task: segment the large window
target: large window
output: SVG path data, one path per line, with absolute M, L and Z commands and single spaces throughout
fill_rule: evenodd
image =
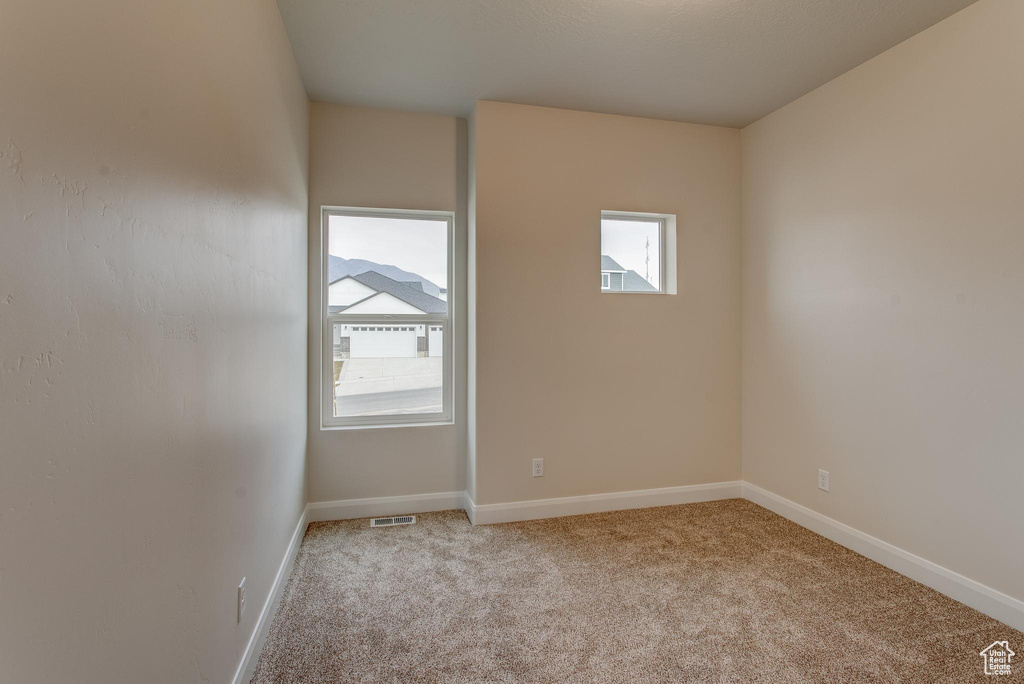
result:
M 450 312 L 452 287 L 452 214 L 445 212 L 324 208 L 322 214 L 323 247 L 322 318 L 322 423 L 324 427 L 357 427 L 452 421 L 452 333 Z
M 675 217 L 671 215 L 627 212 L 616 212 L 606 211 L 601 214 L 601 291 L 605 293 L 627 293 L 676 294 L 675 258 Z

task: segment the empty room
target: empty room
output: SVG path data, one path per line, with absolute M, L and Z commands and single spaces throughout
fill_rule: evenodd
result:
M 0 684 L 658 683 L 975 682 L 1024 680 L 1024 1 L 1013 0 L 0 0 Z

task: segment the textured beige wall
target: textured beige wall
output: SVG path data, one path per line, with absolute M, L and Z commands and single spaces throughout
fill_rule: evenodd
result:
M 305 503 L 307 102 L 274 1 L 191 0 L 169 3 L 93 0 L 87 3 L 0 1 L 0 359 L 0 681 L 13 683 L 230 682 Z M 247 575 L 249 610 L 239 625 L 235 616 L 236 585 Z
M 465 489 L 465 361 L 466 357 L 465 238 L 464 190 L 459 192 L 460 175 L 465 187 L 465 151 L 466 123 L 450 116 L 429 115 L 319 103 L 311 103 L 310 122 L 309 270 L 311 276 L 309 288 L 309 484 L 310 502 L 455 491 Z M 424 210 L 456 211 L 456 362 L 456 425 L 345 430 L 321 430 L 319 389 L 320 329 L 320 208 L 325 205 Z
M 740 137 L 739 130 L 481 101 L 475 110 L 476 200 L 476 503 L 481 504 L 734 480 L 739 478 L 740 374 Z M 601 209 L 673 213 L 678 216 L 678 296 L 606 295 L 598 287 Z M 531 478 L 531 458 L 546 458 L 545 477 Z
M 1024 83 L 1024 4 L 1016 0 L 983 0 L 744 130 L 743 395 L 743 469 L 744 479 L 1018 598 L 1024 598 L 1024 457 Z M 831 471 L 831 494 L 816 490 L 817 468 Z

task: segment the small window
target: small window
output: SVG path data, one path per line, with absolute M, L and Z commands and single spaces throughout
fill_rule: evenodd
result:
M 328 208 L 322 209 L 322 298 L 323 304 L 322 427 L 362 427 L 451 422 L 453 414 L 451 325 L 452 236 L 453 218 L 452 213 Z
M 613 293 L 676 294 L 675 256 L 675 217 L 671 215 L 604 211 L 601 216 L 601 256 L 602 292 Z

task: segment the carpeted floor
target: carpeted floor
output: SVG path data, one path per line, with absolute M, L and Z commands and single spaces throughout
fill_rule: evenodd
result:
M 472 528 L 461 510 L 420 515 L 416 526 L 370 529 L 366 520 L 310 524 L 252 682 L 624 682 L 920 682 L 1017 681 L 1024 669 L 1024 659 L 1011 677 L 984 677 L 980 651 L 998 638 L 1024 654 L 1023 634 L 742 499 Z

